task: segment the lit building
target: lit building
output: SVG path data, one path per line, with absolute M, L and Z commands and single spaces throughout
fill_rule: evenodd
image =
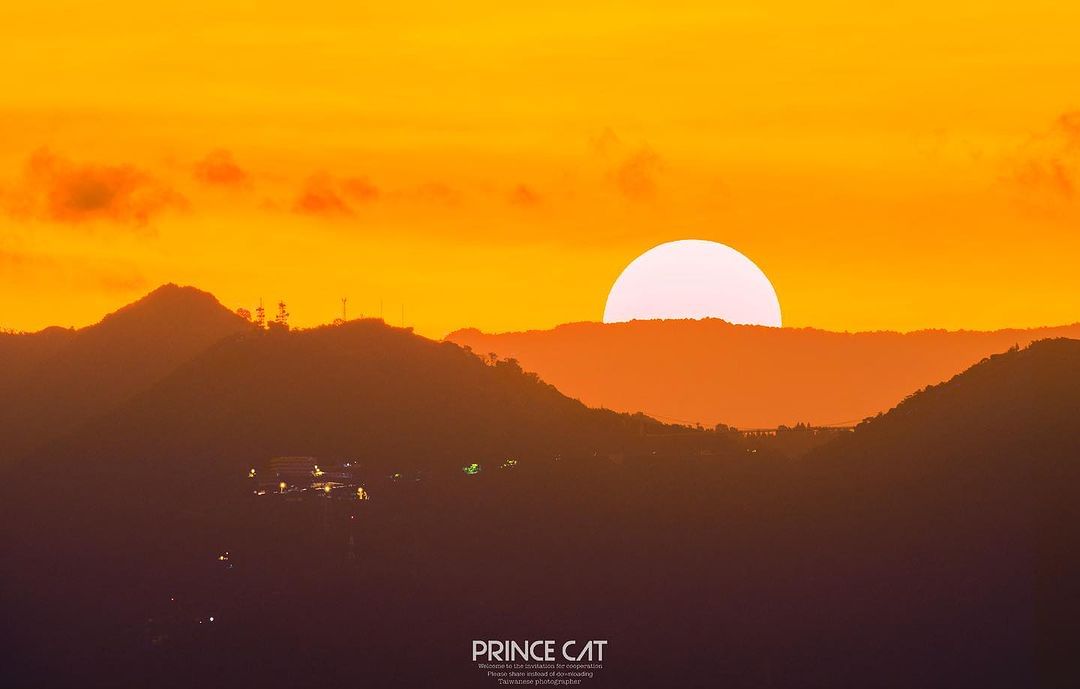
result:
M 306 481 L 310 481 L 316 466 L 316 458 L 307 456 L 282 456 L 272 458 L 269 463 L 270 472 L 274 479 L 286 480 L 290 483 Z

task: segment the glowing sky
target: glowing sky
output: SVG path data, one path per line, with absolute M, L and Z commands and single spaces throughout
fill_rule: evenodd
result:
M 691 237 L 720 241 L 752 257 L 777 289 L 786 325 L 843 329 L 986 328 L 1080 321 L 1080 101 L 1077 3 L 898 3 L 890 8 L 853 2 L 525 3 L 186 2 L 164 10 L 156 2 L 3 2 L 0 13 L 0 327 L 34 329 L 52 323 L 80 326 L 167 281 L 202 286 L 233 307 L 284 297 L 299 325 L 329 321 L 348 295 L 351 315 L 379 313 L 396 323 L 404 301 L 407 323 L 434 337 L 465 325 L 490 330 L 541 328 L 568 321 L 600 320 L 611 283 L 634 257 L 662 242 Z

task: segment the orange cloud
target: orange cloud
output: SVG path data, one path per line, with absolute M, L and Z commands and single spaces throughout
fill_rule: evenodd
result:
M 13 215 L 37 217 L 59 222 L 75 224 L 98 220 L 141 226 L 146 225 L 153 216 L 168 209 L 184 208 L 187 204 L 184 197 L 145 171 L 129 165 L 103 165 L 91 163 L 76 163 L 43 149 L 34 153 L 27 162 L 21 187 L 17 187 L 7 200 L 7 211 Z
M 538 193 L 525 184 L 518 184 L 509 194 L 509 201 L 514 205 L 524 207 L 533 207 L 539 205 L 542 199 Z
M 1065 113 L 1059 116 L 1056 124 L 1058 129 L 1066 136 L 1069 144 L 1075 150 L 1080 148 L 1080 110 Z
M 335 216 L 352 215 L 352 210 L 342 196 L 335 181 L 329 176 L 322 174 L 317 174 L 308 178 L 301 192 L 293 204 L 293 210 L 299 213 L 326 216 Z
M 344 216 L 353 214 L 353 209 L 349 202 L 360 203 L 370 203 L 380 198 L 381 193 L 378 187 L 365 177 L 352 177 L 339 180 L 325 173 L 319 173 L 309 177 L 293 205 L 293 211 L 306 214 L 329 216 Z
M 588 139 L 589 146 L 593 153 L 604 161 L 604 165 L 608 167 L 607 178 L 625 198 L 636 201 L 652 199 L 656 194 L 658 189 L 658 178 L 664 167 L 664 162 L 660 155 L 647 144 L 643 144 L 635 149 L 625 143 L 612 128 L 608 127 Z
M 238 165 L 229 151 L 222 149 L 218 149 L 211 152 L 196 164 L 194 170 L 194 177 L 205 184 L 230 187 L 237 187 L 246 185 L 249 181 L 249 176 L 246 170 Z
M 1026 191 L 1045 195 L 1062 200 L 1071 200 L 1075 197 L 1080 177 L 1080 111 L 1072 111 L 1060 115 L 1048 130 L 1032 138 L 1022 147 L 1011 164 L 1010 179 Z
M 373 201 L 379 198 L 381 194 L 380 189 L 364 177 L 355 177 L 342 180 L 341 187 L 344 193 L 350 198 L 356 201 L 363 202 L 368 202 Z
M 1033 159 L 1026 160 L 1015 170 L 1014 179 L 1022 186 L 1030 189 L 1048 191 L 1056 195 L 1069 199 L 1073 197 L 1075 190 L 1072 170 L 1066 162 L 1056 158 L 1050 158 L 1045 160 Z
M 643 146 L 623 160 L 615 169 L 612 176 L 617 187 L 624 196 L 633 200 L 642 200 L 652 198 L 657 192 L 657 176 L 663 168 L 663 162 L 659 155 L 647 146 Z

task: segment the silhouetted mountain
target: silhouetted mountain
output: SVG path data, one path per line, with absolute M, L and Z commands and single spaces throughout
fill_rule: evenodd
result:
M 468 662 L 469 639 L 607 639 L 609 656 L 590 686 L 635 687 L 954 687 L 1077 686 L 1074 656 L 1080 545 L 1080 341 L 1051 340 L 992 357 L 929 389 L 798 460 L 785 459 L 733 434 L 666 427 L 643 417 L 586 408 L 508 361 L 490 364 L 452 344 L 434 342 L 372 320 L 297 332 L 244 330 L 220 340 L 108 412 L 40 447 L 0 488 L 0 547 L 16 566 L 2 574 L 4 631 L 19 662 L 0 669 L 7 685 L 338 686 L 362 680 L 373 686 L 484 686 L 491 679 Z M 282 453 L 356 461 L 371 500 L 338 501 L 318 492 L 256 495 L 246 467 Z M 474 476 L 457 469 L 471 461 L 486 467 Z M 521 462 L 503 471 L 497 464 L 512 455 Z
M 1080 337 L 1080 324 L 1051 328 L 986 332 L 929 330 L 902 334 L 893 332 L 837 333 L 808 328 L 796 329 L 733 325 L 715 319 L 667 321 L 641 321 L 614 324 L 578 323 L 559 326 L 551 330 L 488 335 L 473 329 L 452 332 L 446 339 L 467 346 L 482 356 L 489 352 L 519 360 L 521 365 L 586 404 L 624 411 L 642 411 L 663 421 L 683 423 L 728 424 L 743 428 L 760 428 L 803 422 L 821 425 L 853 423 L 889 408 L 895 401 L 926 385 L 939 382 L 993 353 L 1049 337 Z
M 662 426 L 648 418 L 588 408 L 505 360 L 491 366 L 453 343 L 431 341 L 373 319 L 300 331 L 250 331 L 222 340 L 122 406 L 41 451 L 43 461 L 96 459 L 103 478 L 131 471 L 164 472 L 171 480 L 239 477 L 253 464 L 279 454 L 347 458 L 384 469 L 458 470 L 464 463 L 501 461 L 509 457 L 621 452 L 642 441 L 643 430 Z M 139 483 L 134 473 L 122 480 Z
M 159 288 L 143 298 L 103 318 L 98 324 L 77 330 L 50 328 L 34 334 L 0 335 L 0 384 L 4 393 L 0 411 L 0 462 L 23 456 L 42 443 L 62 436 L 82 423 L 109 410 L 163 378 L 181 364 L 224 337 L 249 329 L 250 325 L 224 307 L 209 293 L 169 284 Z
M 860 616 L 860 609 L 873 610 L 875 627 L 864 626 L 857 639 L 841 633 L 849 648 L 875 647 L 898 664 L 909 662 L 913 641 L 904 627 L 921 628 L 941 646 L 943 660 L 915 684 L 962 685 L 972 677 L 971 658 L 994 658 L 985 668 L 999 667 L 974 684 L 1073 686 L 1080 679 L 1071 629 L 1080 611 L 1080 422 L 1080 341 L 1055 338 L 991 357 L 944 383 L 927 388 L 803 459 L 797 478 L 806 489 L 794 502 L 812 525 L 804 536 L 818 545 L 801 559 L 807 577 L 827 575 L 843 585 L 827 599 L 834 612 Z
M 1044 340 L 992 356 L 943 383 L 927 387 L 901 401 L 894 409 L 861 423 L 854 432 L 818 451 L 820 458 L 836 463 L 857 462 L 877 480 L 894 484 L 908 476 L 948 470 L 967 474 L 991 472 L 990 460 L 1006 463 L 1017 471 L 1030 475 L 1036 468 L 1033 458 L 1049 454 L 1080 457 L 1080 340 L 1060 338 Z M 1058 468 L 1071 471 L 1080 467 L 1080 461 L 1059 463 Z
M 34 333 L 0 333 L 0 390 L 4 390 L 4 397 L 8 398 L 21 388 L 29 377 L 46 361 L 55 355 L 75 337 L 77 331 L 54 326 Z

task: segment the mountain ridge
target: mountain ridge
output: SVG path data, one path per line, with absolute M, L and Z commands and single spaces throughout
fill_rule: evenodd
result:
M 584 323 L 566 324 L 552 329 L 487 335 L 475 329 L 456 330 L 445 338 L 484 354 L 489 352 L 512 358 L 566 392 L 588 404 L 620 410 L 640 410 L 662 420 L 680 423 L 727 424 L 742 428 L 774 427 L 804 422 L 819 425 L 853 424 L 890 407 L 895 401 L 927 385 L 940 382 L 989 355 L 1039 339 L 1061 336 L 1080 338 L 1080 324 L 1031 329 L 1004 329 L 996 331 L 923 330 L 904 333 L 889 331 L 842 333 L 810 328 L 771 328 L 731 324 L 715 319 L 666 321 L 636 321 L 614 324 Z
M 509 456 L 566 452 L 576 449 L 615 451 L 639 437 L 641 426 L 662 426 L 649 418 L 590 408 L 506 360 L 491 365 L 454 344 L 430 340 L 372 318 L 296 331 L 251 331 L 224 338 L 133 398 L 74 434 L 44 449 L 42 457 L 154 457 L 158 467 L 174 463 L 172 472 L 228 475 L 271 456 L 294 454 L 353 458 L 384 468 L 453 469 L 473 461 L 493 462 Z
M 213 295 L 192 287 L 182 287 L 171 283 L 159 287 L 142 298 L 104 316 L 99 322 L 76 330 L 48 329 L 28 334 L 11 334 L 0 337 L 0 351 L 7 353 L 0 362 L 0 379 L 12 404 L 0 405 L 0 434 L 6 441 L 0 453 L 0 460 L 22 457 L 34 449 L 42 437 L 61 435 L 130 398 L 221 338 L 247 330 L 252 326 L 219 303 Z
M 837 330 L 812 326 L 787 326 L 777 327 L 749 324 L 733 323 L 720 318 L 683 319 L 660 319 L 638 320 L 610 323 L 599 321 L 572 321 L 545 328 L 533 328 L 492 332 L 488 332 L 473 326 L 462 327 L 449 332 L 443 339 L 450 340 L 459 335 L 474 334 L 492 337 L 497 336 L 529 335 L 548 333 L 555 331 L 598 326 L 606 328 L 625 327 L 640 323 L 656 324 L 671 323 L 711 323 L 720 324 L 734 328 L 761 329 L 798 332 L 803 331 L 837 335 L 902 335 L 937 334 L 1002 334 L 1023 333 L 1036 331 L 1070 329 L 1080 327 L 1080 321 L 1043 326 L 1021 327 L 1006 327 L 993 329 L 928 327 L 909 330 L 880 329 L 862 330 Z

